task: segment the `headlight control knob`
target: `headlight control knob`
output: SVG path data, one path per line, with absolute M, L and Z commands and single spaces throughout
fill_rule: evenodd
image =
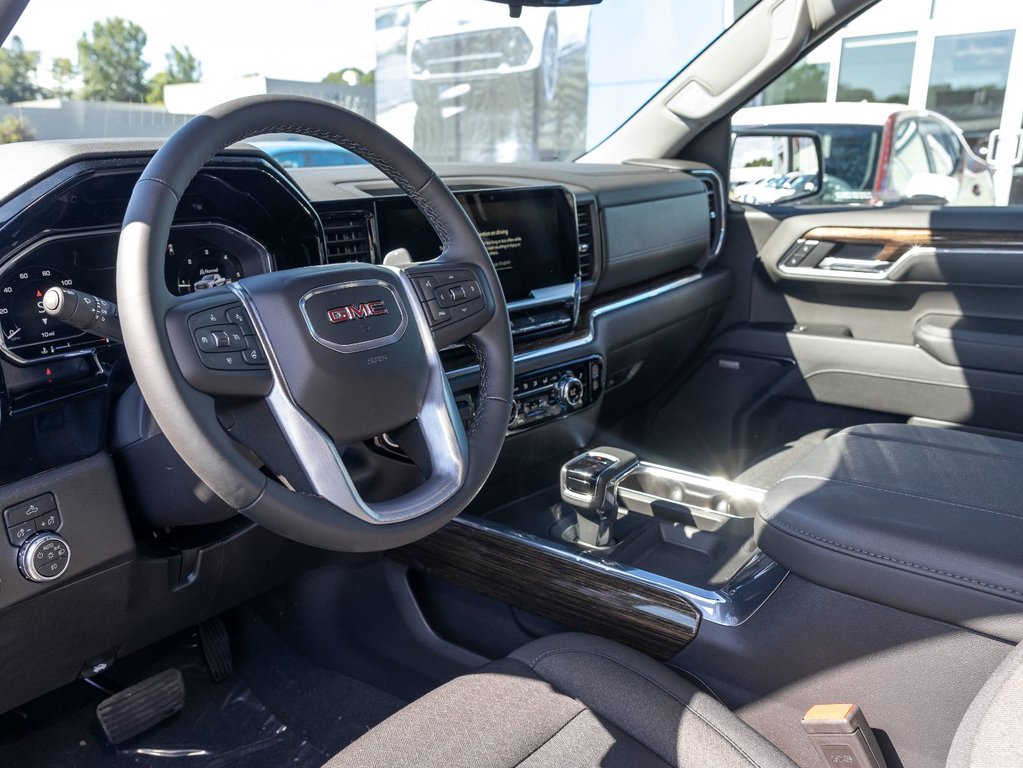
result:
M 584 386 L 581 380 L 574 376 L 566 375 L 561 378 L 557 385 L 557 396 L 562 405 L 574 408 L 582 404 L 584 396 Z
M 50 581 L 58 578 L 66 572 L 70 561 L 70 548 L 65 539 L 56 533 L 40 533 L 27 540 L 21 547 L 18 554 L 18 562 L 19 570 L 26 579 L 36 582 Z

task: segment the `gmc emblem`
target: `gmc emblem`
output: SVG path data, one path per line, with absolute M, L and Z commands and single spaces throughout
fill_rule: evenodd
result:
M 369 317 L 379 316 L 388 314 L 388 310 L 384 302 L 380 300 L 376 300 L 354 305 L 348 305 L 327 310 L 327 318 L 333 324 L 343 323 L 353 320 Z

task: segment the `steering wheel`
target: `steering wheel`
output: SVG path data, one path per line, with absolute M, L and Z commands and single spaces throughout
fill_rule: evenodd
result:
M 286 96 L 259 96 L 232 101 L 195 118 L 178 130 L 151 159 L 133 190 L 123 223 L 117 258 L 117 298 L 125 346 L 140 390 L 167 439 L 197 476 L 231 507 L 272 531 L 301 543 L 341 551 L 375 551 L 403 545 L 441 528 L 474 498 L 491 472 L 503 445 L 512 397 L 513 355 L 507 310 L 496 272 L 476 229 L 448 188 L 415 153 L 377 125 L 350 111 L 316 100 Z M 435 260 L 402 268 L 364 264 L 318 266 L 268 273 L 181 297 L 172 296 L 165 283 L 165 253 L 176 208 L 191 180 L 216 153 L 236 142 L 265 133 L 294 133 L 328 140 L 363 157 L 390 178 L 418 207 L 439 237 L 443 250 Z M 393 499 L 368 501 L 358 489 L 344 460 L 345 447 L 385 434 L 395 439 L 419 468 L 422 482 Z M 437 350 L 462 339 L 478 358 L 481 376 L 479 395 L 469 427 L 462 426 Z M 241 430 L 234 420 L 258 413 L 255 427 Z M 227 417 L 217 403 L 236 405 Z M 273 463 L 290 468 L 284 480 Z

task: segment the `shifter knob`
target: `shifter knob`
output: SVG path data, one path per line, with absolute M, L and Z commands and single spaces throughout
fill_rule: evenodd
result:
M 638 458 L 634 453 L 610 447 L 600 447 L 576 457 L 565 464 L 561 470 L 561 494 L 563 501 L 576 508 L 578 537 L 579 544 L 594 547 L 606 547 L 612 543 L 612 528 L 618 514 L 617 488 L 619 483 L 638 466 Z

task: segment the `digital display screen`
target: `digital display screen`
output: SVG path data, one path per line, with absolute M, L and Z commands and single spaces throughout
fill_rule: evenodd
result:
M 524 190 L 498 190 L 456 193 L 456 197 L 467 212 L 479 232 L 499 275 L 506 300 L 513 301 L 528 298 L 532 290 L 573 282 L 578 269 L 578 239 L 574 212 L 565 191 L 556 187 Z M 406 249 L 414 262 L 427 261 L 440 254 L 440 240 L 421 213 L 407 197 L 377 201 L 377 218 L 382 256 L 400 248 Z

